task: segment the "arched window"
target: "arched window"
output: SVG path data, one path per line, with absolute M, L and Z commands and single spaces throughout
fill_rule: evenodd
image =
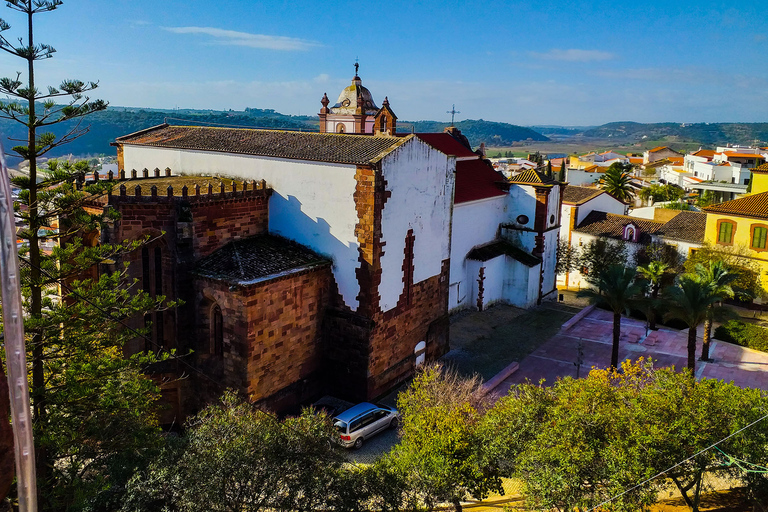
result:
M 338 123 L 336 126 L 336 133 L 345 133 L 346 131 L 345 125 L 342 123 Z
M 380 119 L 380 132 L 382 132 L 382 133 L 386 132 L 387 124 L 387 120 L 386 115 L 382 115 Z
M 212 348 L 211 352 L 215 355 L 221 355 L 223 352 L 223 317 L 221 308 L 217 305 L 215 305 L 212 310 L 211 317 L 211 324 Z
M 636 228 L 633 224 L 629 224 L 625 226 L 623 240 L 635 242 L 637 241 L 637 232 Z
M 418 367 L 424 363 L 425 361 L 426 344 L 425 341 L 420 341 L 415 347 L 414 354 L 415 352 L 415 366 Z

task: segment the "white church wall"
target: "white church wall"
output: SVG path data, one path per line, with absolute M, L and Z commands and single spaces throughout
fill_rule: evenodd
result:
M 449 310 L 465 306 L 467 294 L 463 292 L 468 290 L 466 263 L 466 256 L 472 248 L 495 240 L 499 229 L 499 225 L 504 219 L 506 208 L 506 195 L 492 198 L 458 204 L 454 206 L 453 223 L 451 230 L 451 245 L 450 280 L 452 292 L 449 297 Z M 459 300 L 464 297 L 464 302 Z
M 265 180 L 274 191 L 270 200 L 269 225 L 270 231 L 308 246 L 320 253 L 332 257 L 334 275 L 340 292 L 346 304 L 353 309 L 357 309 L 359 288 L 355 271 L 359 267 L 358 246 L 355 230 L 357 215 L 353 198 L 356 186 L 354 165 L 334 164 L 224 153 L 124 145 L 124 169 L 162 168 L 170 167 L 175 174 L 227 176 L 247 180 Z
M 410 143 L 403 145 L 387 155 L 382 162 L 383 177 L 391 194 L 385 203 L 382 215 L 382 241 L 386 243 L 381 261 L 382 275 L 379 290 L 381 311 L 387 311 L 395 306 L 403 290 L 403 262 L 406 236 L 410 228 L 414 231 L 414 284 L 441 273 L 442 261 L 450 256 L 450 232 L 455 172 L 455 158 L 447 156 L 415 138 Z

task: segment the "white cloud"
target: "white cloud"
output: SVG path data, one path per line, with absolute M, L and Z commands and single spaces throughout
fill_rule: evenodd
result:
M 610 60 L 616 58 L 615 54 L 608 52 L 596 50 L 568 49 L 567 50 L 557 49 L 553 49 L 545 53 L 537 52 L 529 52 L 529 55 L 537 59 L 574 62 L 580 62 L 601 61 Z
M 162 27 L 164 30 L 178 34 L 201 34 L 210 36 L 214 38 L 218 44 L 227 45 L 243 46 L 264 49 L 288 51 L 302 51 L 321 46 L 318 42 L 283 36 L 276 36 L 260 34 L 255 34 L 230 30 L 208 27 L 199 27 L 190 26 L 186 27 Z

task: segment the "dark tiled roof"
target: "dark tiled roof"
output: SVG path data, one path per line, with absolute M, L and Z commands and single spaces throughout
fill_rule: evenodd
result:
M 417 133 L 416 136 L 431 146 L 445 154 L 454 156 L 458 158 L 467 157 L 480 157 L 451 135 L 447 133 Z
M 408 137 L 369 136 L 344 134 L 251 129 L 186 126 L 170 126 L 166 124 L 117 138 L 115 144 L 124 144 L 234 153 L 293 159 L 351 164 L 364 164 L 377 161 L 388 152 L 403 143 Z
M 231 242 L 199 261 L 193 273 L 206 277 L 231 283 L 247 285 L 265 281 L 278 277 L 307 269 L 330 265 L 331 261 L 317 254 L 310 249 L 296 242 L 274 235 L 262 234 Z
M 706 212 L 721 214 L 728 214 L 745 217 L 750 217 L 764 219 L 768 219 L 768 192 L 762 192 L 714 205 L 704 208 Z
M 764 173 L 768 173 L 768 163 L 764 163 L 752 169 L 752 172 L 756 172 L 761 174 Z
M 510 178 L 508 181 L 512 183 L 531 184 L 547 184 L 555 182 L 554 178 L 548 178 L 545 174 L 534 169 L 528 169 Z
M 517 247 L 507 240 L 497 240 L 487 244 L 473 248 L 467 255 L 467 259 L 481 261 L 487 261 L 502 255 L 506 255 L 511 257 L 529 267 L 533 267 L 541 263 L 541 259 Z
M 563 202 L 575 205 L 580 205 L 597 196 L 603 193 L 603 190 L 588 187 L 569 185 L 565 189 L 563 195 Z
M 697 243 L 703 243 L 704 239 L 706 224 L 706 213 L 690 211 L 682 211 L 664 224 L 658 234 L 660 236 L 671 239 Z
M 504 183 L 504 176 L 494 170 L 489 164 L 482 160 L 474 160 L 458 161 L 456 164 L 456 171 L 455 194 L 454 203 L 456 204 L 494 197 L 504 196 L 507 193 L 498 187 L 497 183 Z
M 617 215 L 598 211 L 593 211 L 573 230 L 578 232 L 590 234 L 599 237 L 605 237 L 617 239 L 623 239 L 625 225 L 632 223 L 639 229 L 638 243 L 648 243 L 652 242 L 651 235 L 658 234 L 663 225 L 663 223 L 645 219 L 621 215 Z

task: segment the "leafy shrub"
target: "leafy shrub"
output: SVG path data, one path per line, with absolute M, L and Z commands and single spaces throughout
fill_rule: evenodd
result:
M 753 324 L 749 324 L 735 320 L 731 320 L 716 328 L 714 336 L 715 338 L 742 346 L 762 351 L 768 352 L 768 329 Z

